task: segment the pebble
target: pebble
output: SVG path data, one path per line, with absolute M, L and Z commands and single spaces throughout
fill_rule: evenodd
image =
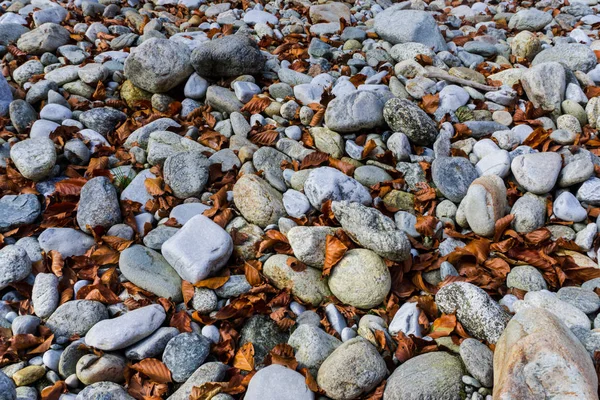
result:
M 210 351 L 210 346 L 211 342 L 204 336 L 193 333 L 182 333 L 172 338 L 167 344 L 162 357 L 165 364 L 170 371 L 173 378 L 176 382 L 184 382 L 192 375 L 195 370 L 203 364 Z
M 217 272 L 226 263 L 233 251 L 233 242 L 230 235 L 219 226 L 203 215 L 197 215 L 191 219 L 174 235 L 162 245 L 162 254 L 167 261 L 183 279 L 194 284 Z
M 137 286 L 143 289 L 162 297 L 178 302 L 182 300 L 181 286 L 182 282 L 178 274 L 164 258 L 161 254 L 153 250 L 140 245 L 134 245 L 122 251 L 119 261 L 119 267 L 124 277 Z
M 95 324 L 88 332 L 85 339 L 87 345 L 106 351 L 122 349 L 140 341 L 153 333 L 161 325 L 165 318 L 165 313 L 163 308 L 158 305 L 151 305 L 130 311 L 118 317 L 111 319 L 106 319 Z

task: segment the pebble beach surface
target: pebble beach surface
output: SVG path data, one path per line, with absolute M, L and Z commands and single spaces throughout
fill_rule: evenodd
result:
M 452 400 L 597 399 L 600 362 L 600 267 L 598 260 L 600 217 L 600 5 L 597 0 L 486 1 L 362 0 L 350 1 L 252 0 L 214 2 L 210 0 L 4 0 L 0 6 L 0 400 Z

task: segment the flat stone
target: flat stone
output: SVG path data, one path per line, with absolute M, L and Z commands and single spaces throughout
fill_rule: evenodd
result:
M 22 195 L 6 195 L 0 199 L 0 232 L 5 232 L 21 226 L 33 223 L 41 213 L 41 206 L 35 195 L 31 194 L 24 194 Z
M 346 201 L 334 201 L 331 208 L 336 218 L 339 222 L 344 230 L 352 239 L 363 247 L 371 250 L 380 256 L 391 260 L 402 261 L 409 257 L 411 246 L 405 233 L 397 228 L 395 222 L 374 208 L 364 206 L 359 203 L 353 203 Z
M 440 310 L 444 313 L 449 314 L 456 313 L 457 319 L 470 334 L 476 338 L 485 340 L 491 343 L 496 343 L 498 340 L 510 318 L 500 305 L 493 300 L 488 294 L 478 287 L 472 284 L 464 282 L 455 282 L 442 287 L 435 296 L 435 300 Z
M 160 297 L 169 298 L 175 302 L 179 302 L 183 299 L 181 291 L 181 279 L 175 270 L 169 264 L 160 253 L 140 245 L 134 245 L 121 252 L 119 260 L 119 267 L 123 276 L 140 288 L 151 292 Z
M 464 374 L 464 369 L 459 358 L 445 352 L 438 351 L 419 355 L 407 361 L 399 366 L 388 379 L 384 393 L 384 399 L 393 400 L 441 399 L 445 398 L 452 399 L 464 397 L 464 386 L 461 379 Z
M 245 396 L 246 400 L 281 400 L 285 399 L 312 400 L 315 398 L 313 393 L 307 386 L 303 375 L 293 370 L 277 364 L 273 364 L 262 369 L 255 374 L 250 381 Z
M 171 372 L 174 382 L 185 382 L 195 371 L 199 367 L 203 364 L 210 351 L 211 342 L 203 336 L 196 333 L 191 332 L 180 334 L 171 339 L 167 344 L 162 357 L 164 363 Z
M 327 357 L 319 369 L 316 380 L 319 386 L 330 398 L 347 399 L 357 398 L 362 394 L 370 392 L 387 376 L 387 366 L 375 347 L 369 342 L 359 336 L 342 344 Z
M 105 306 L 100 302 L 88 300 L 73 300 L 65 303 L 58 307 L 46 322 L 46 326 L 53 332 L 57 341 L 65 341 L 74 335 L 84 336 L 91 328 L 99 322 L 108 318 L 108 313 Z
M 95 324 L 86 335 L 85 341 L 87 345 L 103 350 L 109 351 L 122 349 L 140 341 L 150 335 L 159 328 L 166 316 L 164 309 L 159 305 L 149 305 L 128 312 L 118 317 L 101 321 Z
M 174 235 L 162 245 L 162 255 L 182 278 L 194 284 L 208 277 L 217 272 L 225 265 L 233 251 L 233 242 L 230 235 L 218 225 L 208 218 L 202 215 L 197 215 L 191 219 Z

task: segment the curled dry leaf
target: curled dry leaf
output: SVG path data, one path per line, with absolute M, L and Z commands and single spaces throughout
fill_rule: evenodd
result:
M 241 346 L 236 353 L 233 363 L 233 367 L 245 371 L 252 371 L 255 365 L 254 356 L 255 352 L 253 344 L 249 342 Z
M 153 381 L 159 383 L 168 383 L 172 382 L 171 372 L 170 371 L 163 362 L 154 358 L 146 358 L 137 363 L 132 365 L 131 368 L 147 376 Z
M 182 283 L 182 291 L 184 304 L 188 304 L 192 299 L 194 296 L 194 287 L 190 282 L 183 280 Z
M 50 386 L 45 387 L 41 392 L 41 400 L 59 400 L 62 394 L 67 392 L 67 387 L 65 381 L 58 381 Z
M 244 265 L 244 270 L 246 279 L 250 285 L 254 287 L 259 286 L 263 282 L 259 272 L 257 268 L 253 264 L 261 262 L 257 260 L 249 260 Z
M 203 288 L 201 287 L 212 289 L 216 289 L 224 285 L 229 279 L 229 274 L 225 275 L 227 276 L 214 277 L 208 278 L 204 280 L 198 282 L 193 286 Z
M 158 178 L 148 178 L 144 181 L 144 185 L 146 190 L 150 195 L 155 196 L 160 196 L 164 194 L 165 194 L 164 185 L 163 179 L 160 177 L 156 177 Z
M 441 337 L 448 336 L 454 331 L 457 322 L 455 314 L 448 315 L 444 314 L 442 316 L 436 319 L 433 323 L 431 327 L 431 331 L 429 334 L 430 338 L 436 339 Z
M 181 310 L 172 315 L 170 322 L 170 326 L 178 329 L 181 333 L 188 332 L 192 332 L 191 323 L 191 318 L 185 310 Z
M 333 235 L 326 235 L 325 254 L 325 259 L 323 269 L 322 276 L 325 277 L 329 276 L 333 267 L 342 259 L 348 249 L 348 247 L 339 239 Z

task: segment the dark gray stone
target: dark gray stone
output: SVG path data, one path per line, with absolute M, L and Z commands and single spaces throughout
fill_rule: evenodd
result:
M 198 46 L 191 54 L 191 63 L 199 76 L 216 78 L 221 77 L 235 77 L 248 74 L 256 74 L 262 71 L 266 62 L 265 58 L 261 53 L 256 43 L 251 39 L 242 35 L 231 35 L 215 39 L 209 42 L 206 42 Z
M 210 351 L 211 342 L 207 337 L 191 332 L 189 333 L 183 333 L 175 337 L 168 342 L 162 357 L 164 362 L 167 367 L 171 371 L 173 380 L 177 382 L 185 382 L 194 372 L 198 368 L 203 364 Z
M 476 169 L 467 158 L 459 157 L 441 157 L 434 160 L 431 167 L 433 181 L 442 194 L 450 200 L 456 203 L 460 202 L 465 196 L 470 185 L 479 175 Z
M 418 145 L 429 145 L 433 143 L 438 135 L 438 131 L 435 122 L 421 109 L 416 104 L 409 100 L 405 99 L 394 98 L 387 101 L 383 110 L 383 115 L 388 126 L 395 132 L 404 132 L 411 142 Z

